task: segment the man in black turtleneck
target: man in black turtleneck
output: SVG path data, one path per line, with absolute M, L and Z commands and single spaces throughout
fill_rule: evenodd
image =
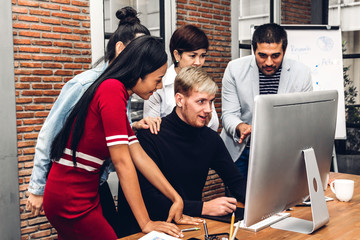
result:
M 245 180 L 235 165 L 222 140 L 218 134 L 206 126 L 206 121 L 210 118 L 212 101 L 214 100 L 217 89 L 216 83 L 200 68 L 191 67 L 182 69 L 175 80 L 175 93 L 176 106 L 172 113 L 162 119 L 160 130 L 156 136 L 147 130 L 141 130 L 136 134 L 142 147 L 158 166 L 170 183 L 182 197 L 184 202 L 184 214 L 194 217 L 198 217 L 202 215 L 222 216 L 235 211 L 237 201 L 245 202 Z M 166 220 L 172 202 L 154 187 L 139 173 L 140 186 L 147 209 L 152 220 Z M 229 188 L 231 193 L 236 198 L 222 197 L 206 202 L 202 202 L 202 191 L 208 175 L 209 168 L 214 169 Z M 135 226 L 128 226 L 136 223 L 130 210 L 126 205 L 126 201 L 122 201 L 120 196 L 118 212 L 123 221 L 122 225 L 127 229 Z

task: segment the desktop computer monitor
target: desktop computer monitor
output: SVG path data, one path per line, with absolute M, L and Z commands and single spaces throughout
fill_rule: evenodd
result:
M 292 224 L 303 229 L 298 232 L 310 233 L 328 222 L 328 214 L 323 191 L 326 187 L 331 164 L 335 132 L 337 109 L 337 91 L 318 91 L 314 92 L 268 95 L 259 95 L 255 99 L 252 127 L 248 177 L 243 226 L 246 228 L 271 216 L 289 208 L 302 201 L 310 194 L 312 202 L 312 209 L 316 216 L 313 215 L 313 222 L 308 222 L 302 227 L 296 221 Z

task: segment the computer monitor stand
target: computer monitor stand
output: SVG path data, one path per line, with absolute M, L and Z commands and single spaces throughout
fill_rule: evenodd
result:
M 312 217 L 312 221 L 305 220 L 292 217 L 286 218 L 270 226 L 273 228 L 290 231 L 302 233 L 309 234 L 313 232 L 328 223 L 329 219 L 329 215 L 325 199 L 324 193 L 317 163 L 315 154 L 313 148 L 308 148 L 310 149 L 303 150 L 303 154 L 304 158 L 310 196 L 311 202 Z

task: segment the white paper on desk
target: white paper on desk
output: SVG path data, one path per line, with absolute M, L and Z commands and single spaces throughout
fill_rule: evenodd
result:
M 149 233 L 139 239 L 140 240 L 176 240 L 181 238 L 176 238 L 166 234 L 165 233 L 161 233 L 156 231 L 153 231 Z

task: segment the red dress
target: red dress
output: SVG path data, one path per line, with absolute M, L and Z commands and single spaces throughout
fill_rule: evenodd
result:
M 117 239 L 116 234 L 103 216 L 98 194 L 99 180 L 99 173 L 104 160 L 110 157 L 108 147 L 113 145 L 122 144 L 131 144 L 138 141 L 130 126 L 126 113 L 127 101 L 129 97 L 124 85 L 119 81 L 115 79 L 109 79 L 101 83 L 96 92 L 89 106 L 86 118 L 84 132 L 78 146 L 76 156 L 77 166 L 74 168 L 70 147 L 70 138 L 60 160 L 53 163 L 47 181 L 44 194 L 43 203 L 45 213 L 49 221 L 58 232 L 58 239 L 84 239 L 88 240 L 92 239 L 96 240 L 103 239 Z

